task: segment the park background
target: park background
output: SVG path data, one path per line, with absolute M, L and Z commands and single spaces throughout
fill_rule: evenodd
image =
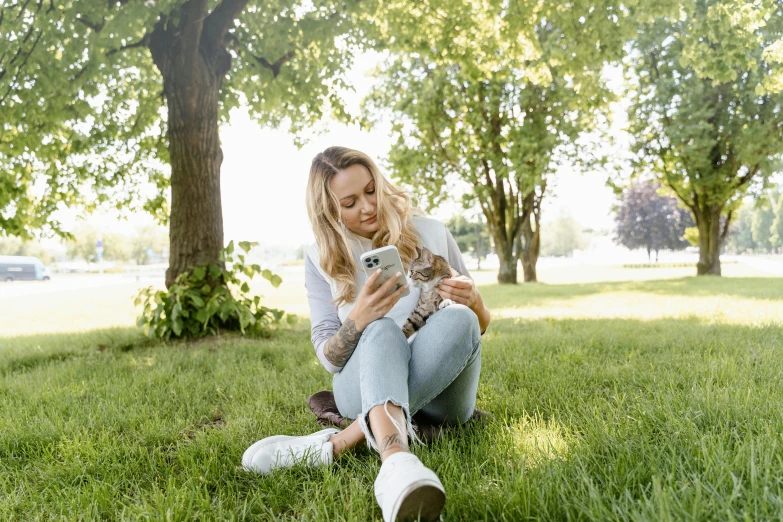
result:
M 132 3 L 95 7 L 112 36 L 75 1 L 52 13 L 34 2 L 4 6 L 2 97 L 0 255 L 35 255 L 46 261 L 52 279 L 0 285 L 0 407 L 0 450 L 0 518 L 360 520 L 381 518 L 370 489 L 379 464 L 365 451 L 332 469 L 283 471 L 271 479 L 249 476 L 237 468 L 243 447 L 265 435 L 313 432 L 317 426 L 305 403 L 307 396 L 331 385 L 311 350 L 302 254 L 313 238 L 304 202 L 310 160 L 329 145 L 349 146 L 367 153 L 431 215 L 450 225 L 493 317 L 483 345 L 483 375 L 477 405 L 495 416 L 486 425 L 467 427 L 418 452 L 447 487 L 446 520 L 592 519 L 779 519 L 783 514 L 783 416 L 779 407 L 783 332 L 783 127 L 782 121 L 783 13 L 775 2 L 722 1 L 680 5 L 578 2 L 563 8 L 532 6 L 528 17 L 509 11 L 505 2 L 429 2 L 410 12 L 400 3 L 353 3 L 342 15 L 365 31 L 352 46 L 335 45 L 346 26 L 331 26 L 311 38 L 290 29 L 308 21 L 308 2 L 259 22 L 252 5 L 239 38 L 267 31 L 270 45 L 247 48 L 282 56 L 287 48 L 323 48 L 326 69 L 296 54 L 280 68 L 232 71 L 246 81 L 229 85 L 247 97 L 224 105 L 226 120 L 219 122 L 222 243 L 257 242 L 245 259 L 282 278 L 254 277 L 243 293 L 298 319 L 251 337 L 222 329 L 196 341 L 149 338 L 135 325 L 143 307 L 133 302 L 141 288 L 164 291 L 170 251 L 168 226 L 170 166 L 158 148 L 134 157 L 114 146 L 138 130 L 128 115 L 154 98 L 122 87 L 115 98 L 131 95 L 129 106 L 108 102 L 111 73 L 97 66 L 50 103 L 94 95 L 71 116 L 36 106 L 37 95 L 59 84 L 51 78 L 22 81 L 36 65 L 56 67 L 31 42 L 62 43 L 42 21 L 63 17 L 105 58 L 133 52 L 139 85 L 156 85 L 145 25 L 152 20 Z M 475 85 L 521 85 L 546 101 L 543 126 L 521 118 L 482 143 L 500 143 L 510 162 L 489 151 L 467 154 L 458 167 L 432 153 L 440 143 L 461 152 L 453 99 L 433 97 L 426 71 L 461 68 Z M 502 253 L 481 209 L 492 205 L 465 173 L 479 158 L 492 158 L 492 181 L 539 198 L 533 227 L 541 234 L 535 281 L 522 283 L 528 239 L 507 238 L 520 284 L 502 284 Z M 693 194 L 718 200 L 726 236 L 719 246 L 721 275 L 695 276 L 701 252 Z M 52 133 L 76 132 L 89 151 L 66 167 L 72 151 L 31 136 L 32 123 L 44 121 Z M 316 69 L 340 102 L 332 113 L 306 97 L 322 101 Z M 501 89 L 500 102 L 512 114 L 530 97 Z M 546 34 L 556 34 L 574 54 L 565 58 L 547 46 Z M 162 107 L 144 114 L 151 134 L 167 112 Z M 539 171 L 512 168 L 531 157 L 547 159 Z M 70 43 L 62 44 L 78 67 L 85 64 Z M 720 150 L 711 167 L 699 162 L 699 156 Z M 65 195 L 51 206 L 53 179 Z M 160 9 L 194 6 L 197 2 L 166 2 Z M 386 19 L 382 33 L 361 24 Z M 432 123 L 443 127 L 432 137 L 420 132 Z M 725 167 L 735 155 L 742 164 L 727 174 Z M 237 64 L 248 58 L 248 49 L 231 55 Z M 265 90 L 275 94 L 260 102 L 252 93 Z M 439 107 L 442 111 L 405 111 L 410 107 Z M 421 53 L 422 39 L 439 53 Z M 768 112 L 752 113 L 753 102 Z

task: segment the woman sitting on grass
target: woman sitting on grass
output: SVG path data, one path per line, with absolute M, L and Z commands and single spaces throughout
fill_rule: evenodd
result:
M 416 438 L 410 416 L 418 411 L 434 424 L 462 424 L 474 413 L 480 369 L 481 336 L 489 324 L 490 314 L 465 267 L 456 243 L 444 224 L 413 212 L 409 196 L 388 182 L 367 155 L 349 148 L 331 147 L 313 158 L 307 190 L 307 207 L 317 242 L 306 251 L 305 278 L 311 315 L 312 339 L 319 361 L 332 373 L 335 402 L 342 417 L 359 420 L 344 430 L 328 429 L 302 437 L 275 436 L 258 441 L 247 449 L 242 460 L 244 468 L 261 474 L 299 463 L 310 465 L 331 464 L 336 457 L 365 440 L 379 453 L 382 463 L 375 485 L 375 494 L 385 521 L 414 519 L 437 520 L 445 502 L 445 492 L 439 478 L 409 451 L 409 441 Z M 407 271 L 416 255 L 416 247 L 423 246 L 446 259 L 462 276 L 441 280 L 437 293 L 455 303 L 436 312 L 414 336 L 407 340 L 401 328 L 416 306 L 421 289 L 412 287 L 409 295 L 404 297 L 405 285 L 391 293 L 396 276 L 374 290 L 378 274 L 367 277 L 359 266 L 359 258 L 366 251 L 395 244 Z

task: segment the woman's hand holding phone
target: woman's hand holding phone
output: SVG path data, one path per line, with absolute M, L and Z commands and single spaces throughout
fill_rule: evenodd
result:
M 369 276 L 357 296 L 356 303 L 348 316 L 355 324 L 358 331 L 362 331 L 372 322 L 386 315 L 399 300 L 407 288 L 407 283 L 391 293 L 400 275 L 399 272 L 389 279 L 376 289 L 375 285 L 382 272 L 379 268 Z

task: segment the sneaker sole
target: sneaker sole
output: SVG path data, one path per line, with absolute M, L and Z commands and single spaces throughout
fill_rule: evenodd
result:
M 304 436 L 289 436 L 282 435 L 278 436 L 274 436 L 268 437 L 257 442 L 252 445 L 244 452 L 242 460 L 242 466 L 245 471 L 257 472 L 245 464 L 252 462 L 255 455 L 260 449 L 280 441 L 304 437 Z M 312 434 L 306 435 L 305 436 L 311 436 L 325 434 L 333 431 L 333 428 L 328 428 Z M 338 431 L 333 433 L 338 433 Z
M 391 517 L 395 522 L 422 521 L 428 521 L 430 522 L 438 520 L 445 504 L 445 493 L 442 489 L 439 484 L 430 480 L 423 480 L 412 484 L 403 494 L 400 502 Z

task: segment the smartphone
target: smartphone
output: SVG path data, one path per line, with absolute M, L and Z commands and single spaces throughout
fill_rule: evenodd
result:
M 366 252 L 360 258 L 360 262 L 368 278 L 375 271 L 380 268 L 382 272 L 376 283 L 376 289 L 387 281 L 391 277 L 398 272 L 402 272 L 392 292 L 400 288 L 400 286 L 406 284 L 406 278 L 401 259 L 398 250 L 395 246 L 391 245 Z M 407 287 L 401 296 L 406 296 L 410 294 L 410 289 Z

